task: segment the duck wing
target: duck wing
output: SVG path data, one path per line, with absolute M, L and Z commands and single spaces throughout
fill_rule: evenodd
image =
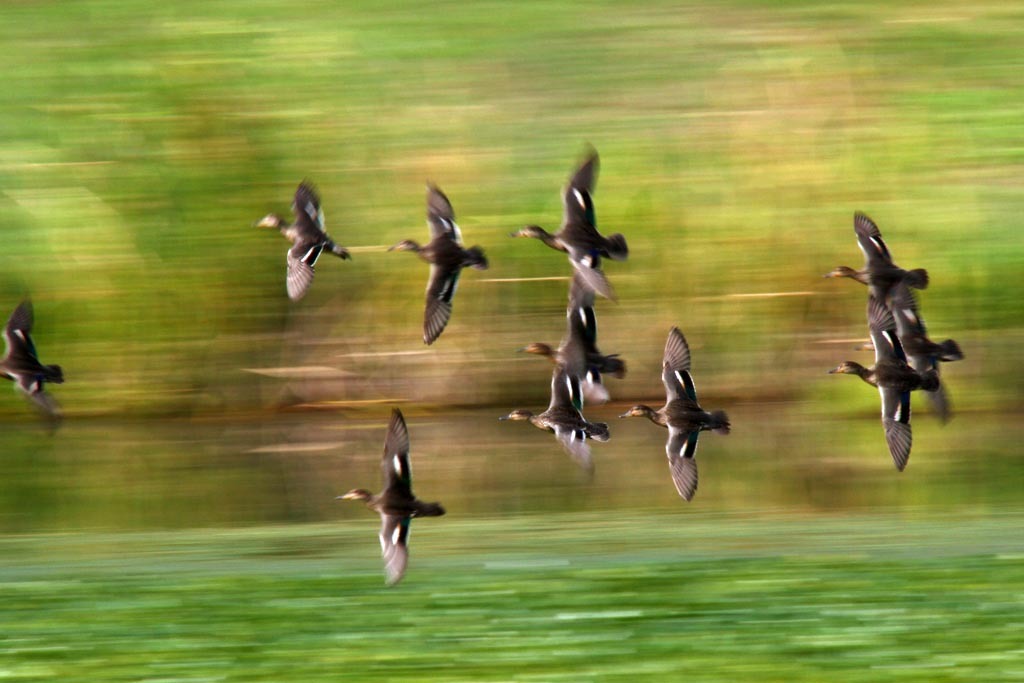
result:
M 579 378 L 573 376 L 562 368 L 556 367 L 552 375 L 551 386 L 551 399 L 547 411 L 566 409 L 575 410 L 578 414 L 582 407 L 582 395 Z
M 690 352 L 688 345 L 683 335 L 677 327 L 672 327 L 670 331 L 666 342 L 663 359 L 663 372 L 662 377 L 667 396 L 666 405 L 674 400 L 687 399 L 697 402 L 695 386 L 689 371 L 691 363 Z
M 409 456 L 410 444 L 409 435 L 401 410 L 393 409 L 386 436 L 381 466 L 385 484 L 385 493 L 391 496 L 412 500 L 413 496 L 411 489 L 412 479 Z
M 895 321 L 892 312 L 887 308 L 874 296 L 869 296 L 867 310 L 868 325 L 874 348 L 876 365 L 881 361 L 894 359 L 905 362 L 907 358 L 898 335 Z
M 408 563 L 408 540 L 411 522 L 411 517 L 385 514 L 381 514 L 382 524 L 379 536 L 385 568 L 387 586 L 396 585 L 403 577 Z
M 688 501 L 692 500 L 698 486 L 698 474 L 695 456 L 699 434 L 699 431 L 688 432 L 675 428 L 669 425 L 669 437 L 666 444 L 666 450 L 673 482 L 679 495 L 684 499 Z
M 859 246 L 865 257 L 865 269 L 870 270 L 875 268 L 891 266 L 893 262 L 891 255 L 885 243 L 877 226 L 867 215 L 857 211 L 854 216 L 854 226 Z
M 457 265 L 443 265 L 436 263 L 432 263 L 426 293 L 426 303 L 424 319 L 423 338 L 426 344 L 432 344 L 441 334 L 449 322 L 452 311 L 452 301 L 455 294 L 462 268 Z
M 573 174 L 570 178 L 569 183 L 569 187 L 573 187 L 591 193 L 595 190 L 599 168 L 599 156 L 596 150 L 592 147 L 588 147 L 584 161 Z
M 905 468 L 908 461 L 912 443 L 912 434 L 910 422 L 911 411 L 910 406 L 910 392 L 901 392 L 895 388 L 879 387 L 882 403 L 882 420 L 887 444 L 895 465 L 900 472 Z
M 30 333 L 34 323 L 33 307 L 30 300 L 25 300 L 18 305 L 9 318 L 4 329 L 4 335 L 6 346 L 4 360 L 15 361 L 31 360 L 37 362 L 37 355 Z
M 314 267 L 325 246 L 323 240 L 298 240 L 287 252 L 287 271 L 286 280 L 288 295 L 291 300 L 296 301 L 304 297 L 312 283 L 314 276 Z
M 940 356 L 926 351 L 927 348 L 937 349 L 943 346 L 934 344 L 928 339 L 924 320 L 920 317 L 916 300 L 906 282 L 902 281 L 893 286 L 891 291 L 890 304 L 898 335 L 906 351 L 913 351 L 906 354 L 909 363 L 920 375 L 932 370 L 938 377 Z M 944 384 L 940 383 L 935 391 L 924 391 L 943 423 L 949 420 L 950 406 Z M 945 344 L 952 344 L 956 351 L 960 351 L 953 341 Z M 954 355 L 945 357 L 946 360 L 959 358 Z
M 583 249 L 568 247 L 570 261 L 584 286 L 592 292 L 600 295 L 605 298 L 615 301 L 617 297 L 613 287 L 600 267 L 600 256 Z
M 295 194 L 293 203 L 291 208 L 296 218 L 296 225 L 301 232 L 308 234 L 324 233 L 324 214 L 320 204 L 320 199 L 316 189 L 309 181 L 305 180 L 299 184 Z
M 881 417 L 889 450 L 897 469 L 902 471 L 907 464 L 912 444 L 910 392 L 887 386 L 878 385 L 878 389 L 881 397 Z M 896 361 L 906 364 L 906 355 L 900 342 L 892 314 L 880 301 L 869 295 L 868 310 L 869 327 L 875 350 L 876 369 L 880 363 Z
M 593 464 L 591 452 L 585 432 L 582 428 L 573 428 L 558 425 L 553 427 L 555 436 L 567 454 L 584 470 L 589 473 L 593 472 Z
M 573 276 L 571 280 L 569 291 L 567 311 L 567 316 L 577 309 L 590 309 L 589 315 L 593 318 L 593 309 L 595 302 L 595 295 L 594 290 L 585 280 L 582 273 L 578 269 L 574 269 Z M 593 340 L 596 340 L 596 320 L 592 320 L 588 325 L 590 330 L 588 334 Z
M 432 240 L 444 236 L 450 238 L 458 244 L 462 244 L 461 232 L 455 221 L 455 215 L 451 203 L 443 192 L 436 186 L 428 184 L 427 195 L 427 218 Z

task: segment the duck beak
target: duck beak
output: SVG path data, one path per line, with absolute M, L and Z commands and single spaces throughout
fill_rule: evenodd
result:
M 631 412 L 627 412 L 618 416 L 621 420 L 621 418 L 626 418 L 631 416 Z

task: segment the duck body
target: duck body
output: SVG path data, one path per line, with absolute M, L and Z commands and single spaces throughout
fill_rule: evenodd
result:
M 899 283 L 893 287 L 889 302 L 897 333 L 910 366 L 922 376 L 932 371 L 938 381 L 941 362 L 951 362 L 963 359 L 963 353 L 956 341 L 950 339 L 937 343 L 928 338 L 924 321 L 920 316 L 915 298 L 905 283 Z M 945 384 L 940 382 L 936 388 L 924 391 L 943 423 L 949 420 L 951 411 L 949 399 Z
M 296 221 L 288 225 L 281 216 L 273 213 L 267 215 L 257 223 L 257 227 L 278 229 L 293 245 L 287 252 L 287 269 L 286 280 L 288 295 L 291 300 L 296 301 L 304 297 L 313 281 L 315 265 L 323 252 L 330 253 L 344 260 L 351 258 L 349 251 L 336 243 L 324 230 L 324 215 L 316 189 L 307 181 L 303 181 L 297 188 L 292 206 Z
M 607 298 L 614 299 L 616 295 L 601 268 L 601 259 L 625 260 L 628 256 L 628 247 L 624 236 L 618 233 L 607 236 L 601 235 L 596 229 L 596 217 L 592 197 L 599 161 L 596 151 L 591 149 L 586 159 L 572 176 L 563 194 L 563 219 L 560 229 L 553 235 L 537 225 L 529 225 L 512 234 L 513 237 L 526 237 L 538 239 L 553 249 L 564 252 L 589 289 Z
M 592 458 L 587 440 L 603 442 L 610 440 L 610 432 L 606 423 L 588 421 L 581 413 L 582 395 L 579 380 L 561 368 L 556 367 L 552 375 L 551 388 L 551 400 L 547 409 L 541 413 L 535 414 L 528 410 L 518 409 L 498 419 L 502 420 L 527 421 L 535 427 L 554 434 L 567 453 L 583 468 L 589 472 L 593 470 Z
M 58 417 L 61 412 L 55 400 L 44 388 L 47 383 L 59 384 L 64 382 L 63 370 L 59 365 L 47 365 L 39 361 L 31 333 L 34 322 L 34 314 L 31 302 L 26 299 L 17 306 L 7 322 L 3 332 L 6 346 L 5 354 L 0 361 L 0 374 L 15 383 L 16 389 L 28 397 L 39 408 L 52 417 Z
M 626 365 L 616 354 L 608 355 L 601 353 L 596 344 L 597 328 L 593 305 L 593 293 L 590 294 L 590 306 L 578 301 L 579 295 L 571 295 L 566 317 L 566 331 L 557 349 L 540 342 L 531 343 L 521 350 L 547 357 L 558 367 L 579 380 L 583 395 L 587 402 L 604 403 L 610 398 L 601 376 L 610 373 L 619 378 L 625 377 Z M 577 272 L 573 277 L 572 288 L 585 289 Z
M 418 517 L 443 516 L 446 512 L 441 503 L 420 501 L 413 493 L 411 483 L 410 447 L 408 431 L 401 411 L 395 408 L 389 423 L 381 465 L 385 484 L 383 491 L 375 495 L 365 489 L 354 489 L 338 498 L 349 500 L 359 500 L 381 516 L 381 528 L 379 536 L 388 584 L 393 586 L 404 577 L 408 560 L 408 541 L 411 519 Z
M 482 271 L 488 268 L 488 261 L 482 249 L 477 246 L 466 248 L 462 246 L 461 232 L 454 219 L 454 212 L 448 199 L 438 187 L 429 184 L 427 196 L 427 216 L 432 238 L 428 244 L 422 246 L 412 240 L 404 240 L 391 247 L 388 251 L 413 251 L 423 260 L 431 264 L 430 276 L 427 285 L 423 332 L 424 343 L 431 344 L 440 336 L 450 320 L 453 300 L 462 269 L 469 266 Z
M 687 433 L 705 431 L 712 431 L 724 435 L 730 432 L 731 426 L 725 413 L 721 411 L 709 412 L 705 410 L 695 401 L 685 398 L 668 401 L 662 408 L 654 409 L 643 404 L 636 405 L 622 417 L 635 416 L 647 417 L 652 422 L 662 427 L 678 430 Z
M 871 368 L 852 361 L 845 361 L 828 373 L 857 375 L 865 382 L 877 388 L 882 401 L 881 415 L 887 443 L 895 466 L 901 471 L 906 467 L 912 445 L 911 414 L 911 392 L 916 390 L 935 391 L 939 386 L 938 375 L 933 371 L 919 373 L 907 363 L 906 356 L 897 334 L 892 314 L 883 304 L 873 297 L 869 297 L 868 310 L 869 327 L 875 352 L 875 364 Z
M 673 482 L 679 495 L 685 500 L 690 501 L 696 493 L 698 482 L 698 471 L 695 457 L 700 431 L 712 431 L 726 436 L 731 430 L 731 424 L 725 411 L 706 411 L 698 404 L 695 386 L 690 371 L 691 360 L 689 348 L 685 338 L 676 326 L 669 331 L 664 353 L 662 378 L 666 393 L 666 404 L 661 408 L 656 410 L 645 404 L 637 404 L 619 417 L 646 417 L 652 422 L 669 430 L 666 451 Z

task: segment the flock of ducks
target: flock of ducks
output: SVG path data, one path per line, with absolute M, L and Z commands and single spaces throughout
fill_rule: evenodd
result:
M 602 259 L 623 260 L 629 256 L 626 240 L 621 234 L 603 235 L 598 232 L 593 200 L 599 159 L 591 148 L 563 192 L 563 221 L 554 235 L 537 225 L 528 225 L 510 236 L 534 238 L 566 254 L 572 267 L 563 338 L 557 347 L 535 341 L 520 350 L 549 358 L 553 365 L 548 408 L 539 414 L 519 408 L 498 419 L 525 422 L 553 434 L 566 452 L 589 474 L 594 470 L 588 441 L 606 442 L 611 435 L 607 423 L 587 421 L 582 412 L 585 402 L 604 403 L 610 398 L 602 377 L 626 375 L 626 364 L 617 354 L 605 355 L 597 347 L 596 295 L 615 300 L 615 292 L 602 268 Z M 927 393 L 944 422 L 949 416 L 949 401 L 939 377 L 939 364 L 964 358 L 956 341 L 930 342 L 911 288 L 924 289 L 929 282 L 926 270 L 904 270 L 895 265 L 875 223 L 859 212 L 853 220 L 858 243 L 866 258 L 863 270 L 840 266 L 825 277 L 849 277 L 869 287 L 867 318 L 876 363 L 869 368 L 848 360 L 829 373 L 857 375 L 880 391 L 885 438 L 897 469 L 904 470 L 911 450 L 910 393 L 919 389 Z M 680 329 L 672 327 L 665 343 L 661 376 L 666 395 L 665 405 L 656 409 L 642 403 L 618 417 L 643 417 L 668 430 L 666 453 L 672 480 L 679 495 L 690 502 L 698 487 L 696 451 L 700 431 L 728 434 L 731 426 L 726 412 L 701 408 L 691 373 L 691 351 Z M 353 489 L 338 499 L 359 500 L 381 516 L 380 540 L 388 585 L 401 581 L 406 569 L 411 518 L 445 515 L 442 504 L 419 501 L 412 491 L 409 432 L 401 411 L 395 408 L 388 426 L 382 460 L 384 489 L 376 495 L 365 489 Z M 423 323 L 423 341 L 429 345 L 439 338 L 451 318 L 452 305 L 462 268 L 487 269 L 488 261 L 480 246 L 465 248 L 451 203 L 439 187 L 428 185 L 426 203 L 430 240 L 424 247 L 412 240 L 402 240 L 387 251 L 412 251 L 431 265 Z M 286 287 L 289 298 L 297 302 L 310 289 L 319 257 L 325 252 L 349 260 L 350 252 L 327 235 L 319 196 L 311 183 L 304 181 L 298 186 L 291 209 L 296 219 L 290 224 L 273 212 L 256 223 L 258 227 L 277 229 L 293 244 L 287 253 Z M 25 300 L 13 311 L 4 330 L 6 353 L 0 361 L 0 372 L 44 412 L 59 417 L 59 407 L 44 385 L 64 382 L 61 366 L 41 364 L 30 335 L 33 324 L 32 302 Z
M 845 361 L 829 372 L 833 374 L 852 374 L 878 389 L 881 397 L 881 417 L 887 444 L 895 465 L 900 472 L 907 466 L 912 443 L 910 396 L 912 391 L 920 389 L 929 397 L 943 422 L 949 419 L 949 400 L 939 377 L 939 363 L 960 360 L 964 357 L 958 344 L 951 338 L 937 344 L 927 338 L 926 329 L 911 288 L 925 289 L 930 281 L 925 269 L 904 270 L 895 264 L 876 224 L 865 214 L 857 212 L 854 218 L 854 226 L 859 246 L 865 257 L 865 265 L 861 271 L 840 265 L 824 277 L 848 277 L 868 286 L 867 320 L 875 357 L 875 366 L 867 368 L 854 361 Z

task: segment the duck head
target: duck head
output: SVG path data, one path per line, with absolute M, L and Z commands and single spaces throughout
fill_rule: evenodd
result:
M 534 415 L 531 411 L 523 409 L 516 409 L 507 415 L 497 418 L 500 420 L 525 421 L 530 419 Z
M 648 406 L 642 404 L 638 404 L 630 408 L 626 413 L 619 415 L 619 418 L 634 417 L 649 417 L 654 413 L 653 409 Z
M 538 342 L 533 342 L 518 350 L 522 352 L 545 356 L 550 358 L 554 356 L 554 351 L 550 345 Z
M 404 240 L 388 248 L 388 251 L 411 251 L 418 252 L 422 249 L 419 244 L 412 240 Z
M 274 213 L 270 213 L 255 224 L 255 227 L 262 228 L 270 228 L 279 229 L 284 223 L 282 217 Z
M 866 373 L 867 369 L 859 363 L 852 361 L 843 361 L 840 365 L 833 369 L 828 371 L 828 374 L 851 374 L 861 376 L 863 377 Z
M 338 496 L 337 499 L 350 500 L 360 500 L 365 501 L 371 499 L 373 494 L 367 490 L 363 489 L 354 489 L 341 496 Z
M 511 237 L 522 237 L 544 239 L 550 239 L 550 234 L 538 225 L 527 225 L 519 230 L 510 234 Z
M 831 271 L 822 276 L 826 278 L 850 278 L 862 283 L 867 284 L 868 282 L 868 277 L 865 273 L 856 270 L 847 266 L 838 266 Z

